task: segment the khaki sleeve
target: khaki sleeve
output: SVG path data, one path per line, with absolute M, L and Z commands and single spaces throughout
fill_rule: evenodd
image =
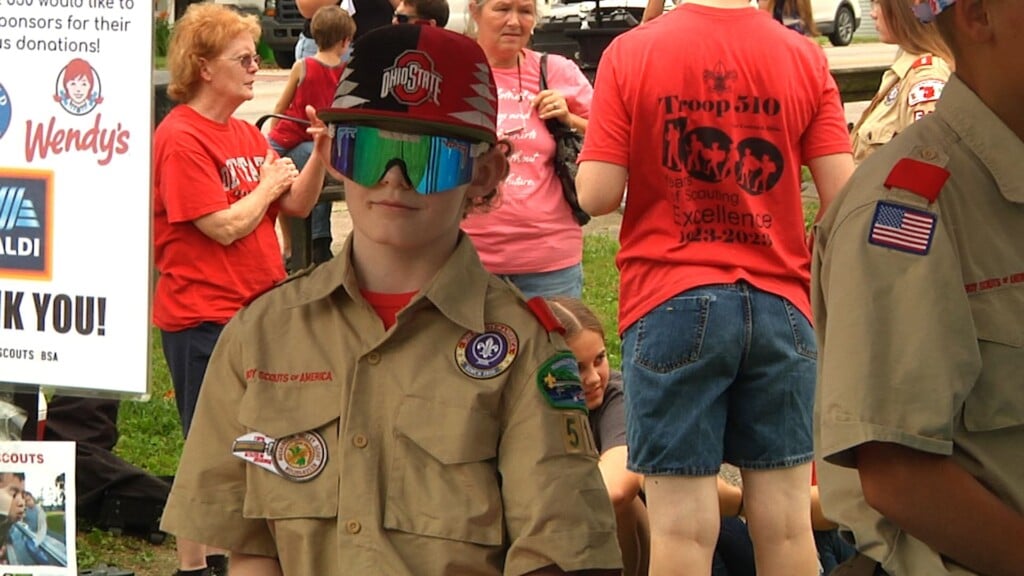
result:
M 597 464 L 597 457 L 585 410 L 553 407 L 538 384 L 548 364 L 546 359 L 535 370 L 523 369 L 510 380 L 506 411 L 503 417 L 498 463 L 502 479 L 502 494 L 510 543 L 505 565 L 505 576 L 524 574 L 554 564 L 565 572 L 590 569 L 620 569 L 622 565 L 616 535 L 614 513 Z M 577 372 L 575 386 L 580 386 Z
M 207 369 L 193 421 L 162 521 L 161 528 L 177 536 L 232 551 L 265 556 L 277 556 L 275 544 L 266 521 L 261 519 L 243 518 L 243 506 L 246 490 L 245 461 L 231 454 L 233 441 L 247 432 L 238 422 L 237 415 L 239 404 L 246 387 L 242 362 L 242 323 L 237 315 L 224 329 L 215 348 Z
M 869 239 L 878 202 L 851 209 L 833 230 L 824 244 L 819 276 L 823 313 L 818 315 L 820 333 L 818 407 L 818 453 L 832 463 L 853 466 L 850 449 L 870 441 L 892 442 L 933 454 L 951 454 L 954 422 L 980 370 L 980 358 L 973 323 L 955 249 L 938 212 L 928 254 L 920 255 L 872 244 Z M 886 202 L 932 212 L 920 197 L 895 192 Z

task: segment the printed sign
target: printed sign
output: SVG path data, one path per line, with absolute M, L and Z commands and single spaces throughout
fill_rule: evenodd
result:
M 5 543 L 0 548 L 0 573 L 24 576 L 77 576 L 75 539 L 76 531 L 75 502 L 75 448 L 73 442 L 6 442 L 0 442 L 0 535 Z
M 137 395 L 147 392 L 149 357 L 150 238 L 153 5 L 132 0 L 4 0 L 0 16 L 0 153 L 0 384 L 121 393 Z

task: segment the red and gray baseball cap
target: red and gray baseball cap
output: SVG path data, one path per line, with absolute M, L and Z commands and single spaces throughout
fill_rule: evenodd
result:
M 390 130 L 455 137 L 477 142 L 496 143 L 496 88 L 491 70 L 483 51 L 475 41 L 465 36 L 441 28 L 411 24 L 382 26 L 364 35 L 354 44 L 352 56 L 341 76 L 332 106 L 317 113 L 325 123 L 347 123 L 375 126 Z
M 913 8 L 915 14 L 920 21 L 926 23 L 932 22 L 939 13 L 953 5 L 956 0 L 916 0 L 915 4 Z

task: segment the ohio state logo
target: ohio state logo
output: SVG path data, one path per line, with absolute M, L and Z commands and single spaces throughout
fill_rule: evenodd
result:
M 436 105 L 440 105 L 439 100 L 440 85 L 442 78 L 435 70 L 434 62 L 426 53 L 415 50 L 407 50 L 395 59 L 394 65 L 384 70 L 381 83 L 381 91 L 380 96 L 384 98 L 390 94 L 401 103 L 410 106 L 417 106 L 429 100 Z

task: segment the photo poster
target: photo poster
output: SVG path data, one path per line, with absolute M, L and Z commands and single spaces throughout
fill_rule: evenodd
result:
M 0 379 L 6 387 L 59 389 L 70 394 L 131 396 L 145 394 L 148 388 L 149 338 L 151 150 L 153 111 L 153 5 L 142 0 L 0 0 L 0 183 Z
M 0 554 L 0 573 L 4 576 L 74 576 L 78 575 L 75 542 L 76 528 L 75 507 L 75 444 L 71 442 L 18 442 L 0 442 Z

